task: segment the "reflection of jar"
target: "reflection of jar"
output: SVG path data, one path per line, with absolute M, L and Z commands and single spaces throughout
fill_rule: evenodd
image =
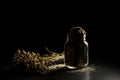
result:
M 67 40 L 64 45 L 65 57 L 65 62 L 67 66 L 75 67 L 79 68 L 84 67 L 88 65 L 88 60 L 89 62 L 88 57 L 88 43 L 85 41 L 86 35 L 85 29 L 84 31 L 81 27 L 75 27 L 73 28 L 72 28 L 70 32 L 69 32 L 67 36 Z

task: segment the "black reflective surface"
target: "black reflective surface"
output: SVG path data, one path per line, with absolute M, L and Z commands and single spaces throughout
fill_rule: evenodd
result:
M 59 70 L 55 72 L 50 73 L 41 75 L 39 74 L 31 74 L 19 73 L 15 73 L 9 70 L 9 67 L 6 66 L 6 67 L 1 68 L 0 72 L 2 73 L 0 75 L 2 79 L 7 80 L 120 80 L 120 69 L 117 67 L 111 67 L 107 65 L 108 66 L 102 65 L 93 65 L 95 66 L 91 68 L 95 69 L 95 71 L 86 71 L 80 72 L 82 71 L 76 71 L 76 73 L 73 69 L 71 72 L 66 72 L 63 70 Z

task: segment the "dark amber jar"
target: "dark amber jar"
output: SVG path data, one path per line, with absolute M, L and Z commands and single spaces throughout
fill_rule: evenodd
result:
M 67 66 L 70 66 L 79 68 L 87 66 L 89 62 L 88 49 L 88 42 L 87 44 L 85 37 L 86 39 L 86 34 L 85 30 L 84 30 L 80 27 L 75 27 L 71 29 L 70 32 L 68 32 L 67 36 L 67 40 L 64 45 L 65 58 L 65 62 Z

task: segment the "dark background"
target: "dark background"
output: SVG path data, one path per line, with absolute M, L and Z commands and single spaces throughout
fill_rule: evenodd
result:
M 112 5 L 106 6 L 106 4 L 102 5 L 102 6 L 97 4 L 90 6 L 86 6 L 87 4 L 83 6 L 75 5 L 73 9 L 73 5 L 69 5 L 72 7 L 63 7 L 56 5 L 50 7 L 50 6 L 45 7 L 45 6 L 46 5 L 37 7 L 39 6 L 32 7 L 28 6 L 22 7 L 22 5 L 17 6 L 17 4 L 14 6 L 3 6 L 2 11 L 0 17 L 1 15 L 0 40 L 1 38 L 0 44 L 1 48 L 0 55 L 0 65 L 2 66 L 10 63 L 12 58 L 17 50 L 18 49 L 22 49 L 35 52 L 43 53 L 45 52 L 44 47 L 48 47 L 49 50 L 56 52 L 63 52 L 64 50 L 64 42 L 66 41 L 66 37 L 67 33 L 72 27 L 76 26 L 80 26 L 84 28 L 86 30 L 87 34 L 87 42 L 89 43 L 89 47 L 90 63 L 94 62 L 104 64 L 108 64 L 112 65 L 119 66 L 119 25 L 120 27 L 119 20 L 119 15 L 118 11 L 117 6 L 110 6 Z

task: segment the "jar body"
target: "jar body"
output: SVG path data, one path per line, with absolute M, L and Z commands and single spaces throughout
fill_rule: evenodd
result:
M 86 41 L 75 43 L 77 42 L 72 42 L 69 41 L 65 42 L 64 48 L 65 50 L 64 49 L 65 53 L 65 61 L 66 65 L 76 67 L 78 68 L 87 66 L 89 62 L 88 47 L 88 43 Z

